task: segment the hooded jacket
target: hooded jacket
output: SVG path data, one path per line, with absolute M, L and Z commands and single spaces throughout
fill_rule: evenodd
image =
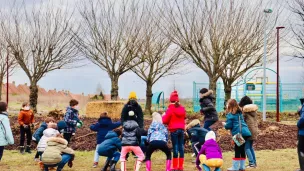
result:
M 96 124 L 92 124 L 90 127 L 91 130 L 97 132 L 97 144 L 98 144 L 102 143 L 105 139 L 105 137 L 109 131 L 114 130 L 112 129 L 118 128 L 121 124 L 122 123 L 118 122 L 113 123 L 111 119 L 112 118 L 106 117 L 103 117 L 99 118 L 97 123 Z
M 39 128 L 35 131 L 32 137 L 32 141 L 33 140 L 37 142 L 39 142 L 42 136 L 43 136 L 43 132 L 46 128 L 47 130 L 47 124 L 44 122 L 43 121 Z
M 237 133 L 241 133 L 243 137 L 244 136 L 249 137 L 251 136 L 251 132 L 249 130 L 247 125 L 244 120 L 243 116 L 241 112 L 239 112 L 235 114 L 230 113 L 226 116 L 227 120 L 226 121 L 225 129 L 230 130 L 231 130 L 232 136 L 236 135 Z M 241 123 L 242 127 L 242 129 L 240 132 L 240 124 L 238 123 Z M 240 121 L 239 120 L 240 117 Z
M 44 164 L 53 165 L 59 163 L 62 159 L 61 155 L 64 153 L 74 155 L 74 150 L 71 150 L 73 149 L 67 147 L 68 142 L 65 139 L 57 137 L 50 137 L 47 142 L 47 146 L 43 154 L 42 155 L 42 161 Z
M 0 146 L 4 146 L 12 144 L 14 144 L 14 140 L 12 132 L 10 125 L 10 122 L 8 117 L 8 113 L 7 112 L 3 112 L 1 113 L 0 114 Z
M 217 110 L 216 112 L 214 101 L 215 101 L 215 97 L 213 96 L 213 92 L 214 91 L 210 90 L 209 91 L 203 94 L 202 93 L 202 98 L 199 100 L 201 109 L 200 111 L 205 115 L 204 120 L 205 121 L 217 121 L 219 120 Z
M 128 120 L 123 123 L 122 144 L 122 146 L 139 146 L 140 144 L 141 138 L 140 129 L 136 121 L 132 120 Z
M 253 104 L 248 104 L 250 105 L 246 105 L 243 107 L 243 111 L 244 119 L 248 127 L 250 132 L 251 132 L 251 138 L 250 136 L 249 140 L 257 140 L 258 135 L 258 131 L 257 114 L 258 106 Z
M 67 108 L 64 118 L 65 123 L 66 121 L 67 126 L 68 127 L 66 127 L 64 132 L 67 133 L 75 133 L 76 131 L 76 127 L 78 122 L 80 122 L 79 117 L 78 118 L 79 113 L 78 110 L 71 107 L 67 107 Z
M 51 128 L 47 128 L 47 129 L 43 131 L 43 135 L 39 142 L 37 147 L 37 151 L 41 152 L 45 151 L 46 146 L 47 148 L 47 143 L 48 139 L 50 139 L 52 137 L 56 137 L 57 134 L 59 134 L 59 131 L 55 129 Z
M 118 151 L 117 150 L 121 151 L 121 147 L 122 147 L 121 141 L 116 133 L 112 131 L 109 131 L 105 137 L 105 139 L 99 146 L 98 150 L 98 154 L 101 156 L 112 156 L 114 152 Z
M 300 118 L 298 122 L 297 121 L 297 126 L 299 130 L 298 134 L 301 136 L 304 136 L 304 103 L 302 107 L 300 111 L 299 109 Z
M 21 109 L 18 116 L 18 122 L 20 126 L 26 125 L 30 125 L 30 124 L 34 123 L 34 115 L 33 111 L 29 110 L 25 110 Z
M 168 131 L 167 129 L 162 122 L 162 118 L 160 114 L 155 112 L 155 113 L 152 114 L 153 120 L 148 131 L 148 141 L 151 142 L 156 140 L 159 141 L 163 141 L 167 142 L 168 140 Z
M 189 136 L 191 139 L 191 143 L 200 142 L 202 145 L 205 141 L 205 137 L 208 132 L 209 131 L 204 128 L 200 126 L 200 121 L 197 119 L 194 120 L 187 125 L 187 132 Z
M 143 112 L 141 106 L 134 100 L 129 100 L 127 104 L 124 107 L 121 114 L 121 124 L 124 124 L 125 121 L 130 120 L 135 120 L 141 129 L 144 125 Z M 134 112 L 134 116 L 129 116 L 129 112 L 132 111 Z
M 196 161 L 196 165 L 200 165 L 200 159 L 199 159 L 201 154 L 207 155 L 206 156 L 207 160 L 212 159 L 222 159 L 222 152 L 219 146 L 215 140 L 215 133 L 213 131 L 209 131 L 206 136 L 205 142 L 197 156 Z
M 163 124 L 169 125 L 168 126 L 168 128 L 170 132 L 174 132 L 179 129 L 185 130 L 185 125 L 186 113 L 185 108 L 181 105 L 178 107 L 177 108 L 174 104 L 170 104 L 168 107 L 168 108 L 165 115 L 162 118 Z

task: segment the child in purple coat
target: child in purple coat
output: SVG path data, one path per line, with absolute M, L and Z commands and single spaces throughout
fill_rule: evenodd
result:
M 202 170 L 200 166 L 201 163 L 205 171 L 211 171 L 211 168 L 215 168 L 215 170 L 213 171 L 220 171 L 220 168 L 223 164 L 222 156 L 222 152 L 219 146 L 216 141 L 216 136 L 214 132 L 213 131 L 209 131 L 206 135 L 205 140 L 205 142 L 197 156 L 196 162 L 196 166 L 199 171 L 201 171 Z

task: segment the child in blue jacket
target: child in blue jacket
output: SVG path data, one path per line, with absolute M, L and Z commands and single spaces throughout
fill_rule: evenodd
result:
M 120 130 L 117 129 L 113 131 L 109 131 L 105 137 L 105 140 L 99 145 L 98 150 L 98 154 L 101 156 L 107 157 L 106 163 L 105 164 L 101 171 L 107 171 L 107 168 L 110 167 L 110 171 L 116 171 L 115 167 L 118 161 L 119 161 L 121 148 L 122 146 L 120 138 L 119 138 L 122 133 Z
M 79 110 L 78 112 L 79 107 L 78 106 L 79 102 L 77 100 L 73 99 L 70 102 L 70 106 L 68 107 L 67 108 L 64 118 L 65 123 L 66 121 L 67 126 L 64 131 L 63 135 L 64 139 L 66 139 L 70 144 L 71 137 L 75 135 L 76 131 L 77 123 L 81 123 L 80 119 L 79 118 Z
M 299 100 L 301 100 L 301 102 L 302 106 L 298 112 L 300 116 L 300 118 L 297 124 L 297 125 L 299 131 L 298 132 L 298 148 L 297 146 L 298 151 L 298 155 L 300 167 L 301 168 L 297 171 L 303 171 L 304 169 L 304 98 Z
M 97 167 L 99 160 L 99 156 L 98 151 L 100 144 L 107 138 L 105 138 L 108 132 L 121 126 L 121 122 L 117 122 L 113 123 L 110 117 L 108 117 L 107 112 L 105 112 L 101 114 L 99 120 L 98 118 L 98 122 L 96 124 L 92 124 L 90 127 L 91 130 L 97 132 L 97 144 L 94 157 L 94 162 L 93 166 L 94 168 Z
M 43 135 L 43 131 L 47 129 L 49 123 L 53 123 L 55 122 L 54 118 L 50 117 L 47 117 L 44 122 L 42 122 L 40 126 L 34 133 L 32 137 L 33 142 L 37 144 L 38 144 L 40 140 Z M 40 162 L 39 158 L 39 154 L 37 150 L 34 160 L 38 162 L 39 160 Z
M 197 119 L 196 119 L 192 121 L 186 126 L 187 133 L 190 139 L 192 147 L 192 149 L 196 156 L 197 156 L 201 148 L 205 141 L 205 137 L 208 132 L 208 130 L 200 126 L 200 121 Z

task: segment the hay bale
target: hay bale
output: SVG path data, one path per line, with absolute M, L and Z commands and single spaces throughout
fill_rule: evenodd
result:
M 92 101 L 94 102 L 89 102 L 86 107 L 86 113 L 87 117 L 94 118 L 99 118 L 100 114 L 103 112 L 108 112 L 108 114 L 111 118 L 116 119 L 120 118 L 122 109 L 123 109 L 125 102 L 119 101 Z

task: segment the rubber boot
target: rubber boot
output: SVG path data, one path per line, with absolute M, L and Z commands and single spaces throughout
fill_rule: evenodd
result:
M 151 171 L 151 160 L 146 160 L 146 171 Z
M 300 171 L 304 171 L 304 153 L 299 151 L 298 149 L 298 154 L 300 169 Z
M 227 171 L 239 171 L 240 165 L 240 161 L 241 160 L 237 159 L 234 158 L 232 162 L 232 167 L 227 169 Z
M 246 161 L 247 160 L 244 159 L 240 160 L 240 162 L 239 171 L 245 171 L 246 166 L 245 165 Z
M 172 165 L 173 168 L 172 169 L 173 171 L 178 170 L 178 161 L 179 163 L 178 158 L 173 158 L 173 167 Z
M 29 145 L 27 145 L 25 151 L 25 152 L 30 153 L 31 153 L 31 149 Z
M 122 161 L 121 164 L 121 171 L 126 171 L 126 161 Z
M 25 150 L 24 146 L 19 146 L 20 153 L 23 154 L 24 154 L 24 150 Z
M 184 169 L 184 158 L 179 158 L 179 164 L 178 169 L 179 171 L 183 171 Z
M 167 160 L 166 163 L 166 171 L 171 171 L 171 160 Z
M 141 164 L 142 162 L 137 160 L 135 164 L 135 168 L 134 169 L 135 171 L 139 171 L 141 166 Z
M 112 160 L 110 163 L 110 171 L 116 171 L 116 167 L 115 169 L 117 162 L 117 161 Z M 119 169 L 119 171 L 120 171 L 120 170 Z
M 110 165 L 110 160 L 106 160 L 105 164 L 101 170 L 102 171 L 107 171 L 107 170 Z

